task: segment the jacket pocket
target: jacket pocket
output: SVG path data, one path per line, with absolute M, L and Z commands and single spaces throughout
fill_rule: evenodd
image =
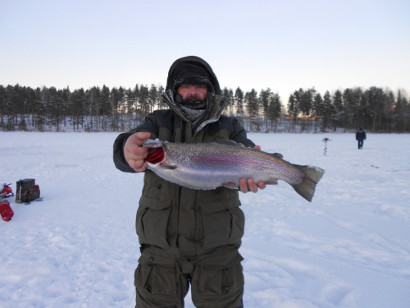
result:
M 145 184 L 143 193 L 139 202 L 139 208 L 137 212 L 136 223 L 136 228 L 140 243 L 141 244 L 152 244 L 164 248 L 168 248 L 169 246 L 167 235 L 167 231 L 171 210 L 171 206 L 172 202 L 168 195 L 165 183 L 156 176 L 152 176 L 150 182 Z
M 200 201 L 200 208 L 202 219 L 202 228 L 203 232 L 202 237 L 202 248 L 206 250 L 220 246 L 227 245 L 235 245 L 239 246 L 244 232 L 244 215 L 241 209 L 239 208 L 240 204 L 237 192 L 227 189 L 223 189 L 213 194 L 213 198 L 207 197 Z
M 219 264 L 216 267 L 215 264 L 211 265 L 201 264 L 196 267 L 194 274 L 193 285 L 202 296 L 209 296 L 233 294 L 243 289 L 244 282 L 243 273 L 243 269 L 241 263 L 242 258 L 239 254 L 238 257 L 230 261 L 229 263 Z M 225 307 L 230 306 L 227 302 L 225 305 L 221 302 L 220 304 Z M 220 301 L 224 299 L 224 297 L 219 297 Z M 229 300 L 233 300 L 230 296 Z
M 149 258 L 148 260 L 143 256 L 139 259 L 139 264 L 135 272 L 135 285 L 141 293 L 145 292 L 155 296 L 162 296 L 160 295 L 169 296 L 175 296 L 177 292 L 177 288 L 176 275 L 175 265 L 171 264 L 161 264 L 155 263 L 155 259 L 151 261 Z M 155 298 L 158 300 L 160 298 Z
M 169 202 L 163 203 L 155 199 L 151 199 L 143 196 L 140 200 L 140 205 L 137 213 L 136 224 L 136 228 L 140 243 L 141 244 L 150 244 L 165 248 L 169 247 L 167 236 L 167 228 L 169 220 L 171 208 L 171 203 Z

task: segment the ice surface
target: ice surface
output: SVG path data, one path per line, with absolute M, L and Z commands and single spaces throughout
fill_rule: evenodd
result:
M 282 153 L 285 159 L 294 163 L 313 165 L 325 169 L 326 173 L 318 185 L 312 204 L 303 199 L 286 183 L 268 187 L 256 194 L 241 194 L 242 208 L 246 217 L 246 225 L 241 252 L 244 258 L 245 288 L 244 303 L 246 308 L 277 307 L 284 308 L 339 307 L 410 308 L 410 135 L 369 134 L 362 150 L 358 150 L 354 134 L 249 134 L 250 138 L 265 151 Z M 17 204 L 9 198 L 15 214 L 11 222 L 0 221 L 0 307 L 133 307 L 135 294 L 133 284 L 133 274 L 139 254 L 139 246 L 134 227 L 134 220 L 142 185 L 142 175 L 123 173 L 115 169 L 112 159 L 112 145 L 117 133 L 45 133 L 1 132 L 0 160 L 1 164 L 0 183 L 12 183 L 13 190 L 18 179 L 35 178 L 45 200 L 27 205 Z M 330 138 L 325 156 L 322 139 L 326 137 Z M 188 294 L 185 307 L 193 307 Z

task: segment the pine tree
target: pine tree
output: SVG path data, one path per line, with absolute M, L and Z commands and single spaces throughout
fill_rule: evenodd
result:
M 276 130 L 278 122 L 279 117 L 280 119 L 281 109 L 281 103 L 280 98 L 278 94 L 274 94 L 272 93 L 269 97 L 269 99 L 267 111 L 267 116 L 271 124 L 271 129 L 272 129 Z
M 343 98 L 342 94 L 340 90 L 337 90 L 334 95 L 333 98 L 333 104 L 335 108 L 334 125 L 338 127 L 342 127 L 343 125 L 343 121 L 345 117 L 344 113 Z
M 234 99 L 235 99 L 236 111 L 237 115 L 239 116 L 243 116 L 244 114 L 244 94 L 242 90 L 238 87 L 235 92 Z
M 151 84 L 148 94 L 149 109 L 148 112 L 151 113 L 156 107 L 159 104 L 158 99 L 159 95 L 158 94 L 158 90 L 155 84 Z
M 313 103 L 312 109 L 313 115 L 315 118 L 315 125 L 314 130 L 316 131 L 318 128 L 318 123 L 320 123 L 325 112 L 324 111 L 324 106 L 323 99 L 320 93 L 317 93 L 314 98 Z
M 322 127 L 322 132 L 326 132 L 333 120 L 334 116 L 336 112 L 335 108 L 332 103 L 331 101 L 331 97 L 329 91 L 326 91 L 324 96 L 323 99 L 323 108 Z
M 299 111 L 297 101 L 297 96 L 298 96 L 297 92 L 294 92 L 294 94 L 291 94 L 289 98 L 287 107 L 288 115 L 293 121 L 295 125 L 299 114 Z

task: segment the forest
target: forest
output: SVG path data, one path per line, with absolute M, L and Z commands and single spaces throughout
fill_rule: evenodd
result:
M 254 89 L 245 92 L 237 86 L 236 90 L 224 88 L 222 94 L 228 98 L 228 105 L 224 113 L 238 118 L 249 132 L 350 132 L 362 127 L 370 132 L 387 133 L 399 133 L 410 132 L 410 106 L 408 98 L 402 95 L 401 91 L 394 92 L 377 87 L 365 89 L 358 87 L 330 92 L 320 93 L 313 89 L 297 89 L 283 102 L 280 96 L 269 88 L 258 91 Z M 68 87 L 63 89 L 52 87 L 33 88 L 17 85 L 0 86 L 0 131 L 61 131 L 109 132 L 126 131 L 136 127 L 147 114 L 157 109 L 167 108 L 161 97 L 165 87 L 158 85 L 150 85 L 137 84 L 134 88 L 110 88 L 106 86 L 72 90 Z

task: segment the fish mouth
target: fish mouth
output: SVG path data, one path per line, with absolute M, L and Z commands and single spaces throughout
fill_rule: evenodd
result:
M 149 148 L 149 151 L 147 156 L 145 160 L 149 163 L 155 165 L 163 163 L 166 161 L 166 155 L 165 151 L 163 147 L 160 147 L 156 148 Z

